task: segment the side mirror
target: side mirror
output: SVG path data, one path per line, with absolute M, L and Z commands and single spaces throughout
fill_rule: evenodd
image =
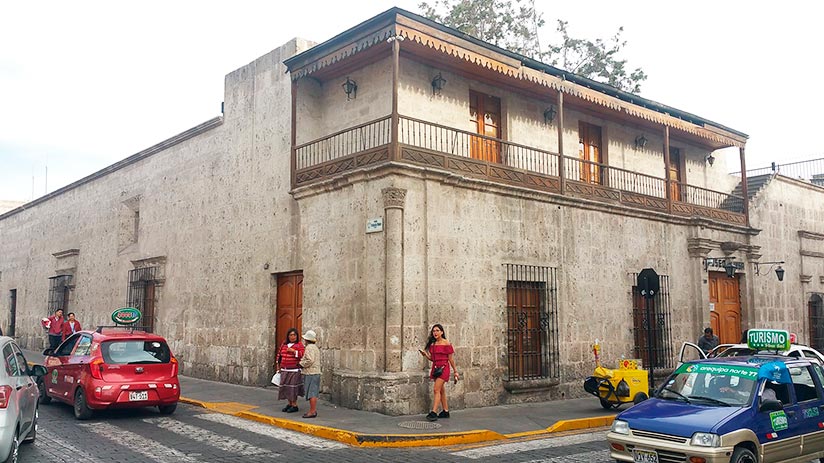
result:
M 42 355 L 47 356 L 53 356 L 54 354 L 54 349 L 52 348 L 46 348 L 42 353 Z
M 764 412 L 768 411 L 770 412 L 783 410 L 783 406 L 781 402 L 777 400 L 767 399 L 762 401 L 758 410 Z
M 45 366 L 37 364 L 38 365 L 33 365 L 30 370 L 31 376 L 41 377 L 47 375 L 48 372 Z

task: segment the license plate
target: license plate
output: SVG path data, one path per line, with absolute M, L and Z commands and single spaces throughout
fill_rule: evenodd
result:
M 132 401 L 147 401 L 148 399 L 148 391 L 131 391 L 133 392 L 129 392 L 129 400 Z M 657 458 L 655 461 L 657 462 Z
M 635 463 L 659 463 L 657 452 L 656 451 L 635 449 L 633 452 L 633 459 Z

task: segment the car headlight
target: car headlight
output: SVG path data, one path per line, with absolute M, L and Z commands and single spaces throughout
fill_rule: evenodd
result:
M 621 420 L 616 420 L 613 421 L 611 428 L 611 431 L 619 434 L 623 434 L 628 435 L 630 431 L 628 422 Z
M 700 432 L 695 432 L 692 437 L 690 444 L 695 446 L 708 447 L 720 447 L 720 438 L 717 434 Z

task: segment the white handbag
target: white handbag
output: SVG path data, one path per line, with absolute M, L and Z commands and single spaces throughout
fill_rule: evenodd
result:
M 276 372 L 273 376 L 271 380 L 271 383 L 279 387 L 281 384 L 281 374 L 280 372 Z

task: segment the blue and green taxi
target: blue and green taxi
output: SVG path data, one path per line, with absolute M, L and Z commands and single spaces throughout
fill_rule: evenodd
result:
M 651 398 L 617 415 L 607 436 L 611 458 L 620 461 L 643 463 L 669 463 L 673 462 L 706 463 L 806 462 L 818 458 L 824 458 L 824 368 L 819 362 L 783 356 L 780 351 L 789 348 L 789 332 L 774 330 L 749 330 L 750 345 L 760 350 L 771 349 L 776 353 L 691 361 L 682 364 L 655 391 Z

